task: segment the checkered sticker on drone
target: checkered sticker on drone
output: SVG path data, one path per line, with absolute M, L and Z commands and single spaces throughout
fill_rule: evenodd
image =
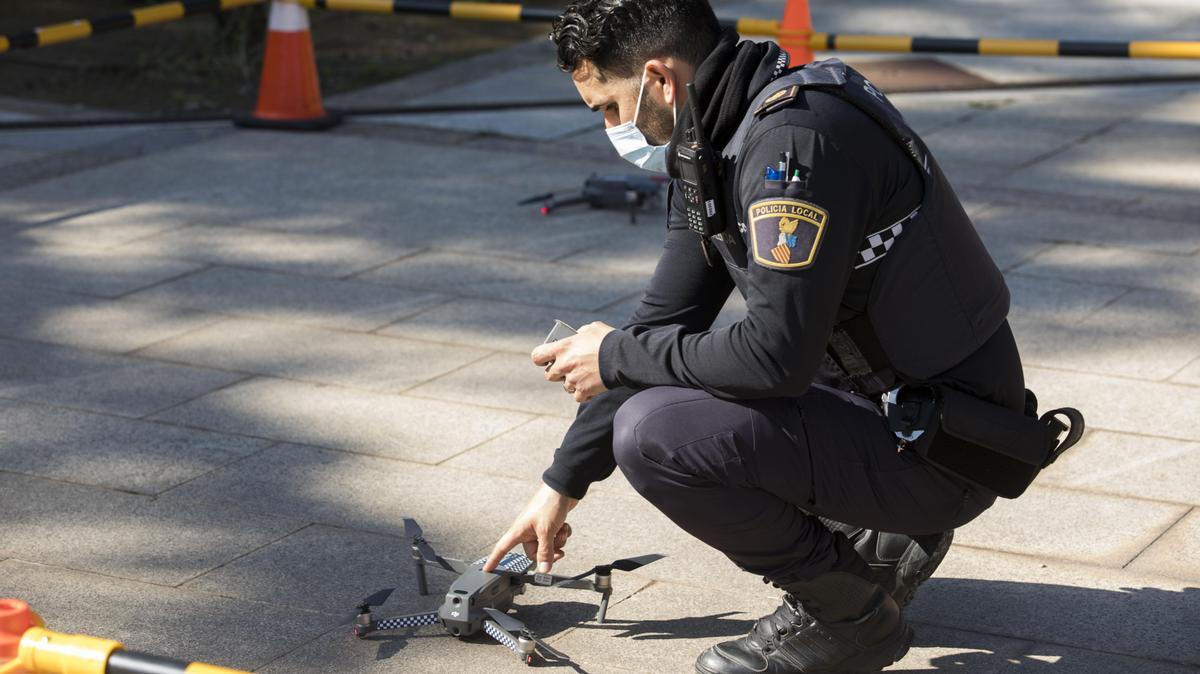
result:
M 815 258 L 828 217 L 827 211 L 812 203 L 792 198 L 769 198 L 753 202 L 748 209 L 749 229 L 754 260 L 763 266 L 779 269 L 797 269 L 807 267 Z

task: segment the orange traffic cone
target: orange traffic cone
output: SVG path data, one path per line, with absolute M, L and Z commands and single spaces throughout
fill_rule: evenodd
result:
M 322 104 L 317 70 L 306 9 L 296 3 L 283 0 L 273 0 L 270 8 L 268 33 L 256 109 L 251 115 L 238 116 L 235 121 L 239 126 L 300 130 L 323 130 L 338 124 L 342 115 L 325 109 Z
M 780 26 L 779 45 L 790 54 L 790 66 L 795 67 L 805 65 L 815 60 L 814 54 L 809 41 L 812 29 L 808 0 L 787 0 L 783 18 Z

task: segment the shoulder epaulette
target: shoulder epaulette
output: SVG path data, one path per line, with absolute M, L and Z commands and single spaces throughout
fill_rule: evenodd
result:
M 783 88 L 767 96 L 753 113 L 756 117 L 781 108 L 789 104 L 796 98 L 800 91 L 799 85 L 793 85 Z

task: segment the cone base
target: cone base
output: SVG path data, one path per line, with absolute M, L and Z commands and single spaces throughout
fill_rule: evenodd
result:
M 301 131 L 323 131 L 338 125 L 343 119 L 343 114 L 335 110 L 326 110 L 323 116 L 296 119 L 270 118 L 257 116 L 253 113 L 243 113 L 234 115 L 233 122 L 236 126 L 247 128 Z

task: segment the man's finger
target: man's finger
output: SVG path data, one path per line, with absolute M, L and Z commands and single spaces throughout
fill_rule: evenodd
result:
M 553 537 L 546 532 L 538 531 L 538 548 L 536 558 L 539 573 L 550 573 L 554 560 L 554 556 Z
M 537 346 L 531 352 L 531 359 L 535 365 L 543 366 L 555 360 L 557 356 L 560 352 L 572 338 L 568 337 L 561 340 Z
M 512 548 L 515 543 L 515 537 L 513 531 L 508 531 L 496 544 L 482 568 L 483 571 L 489 572 L 495 569 L 499 562 L 508 551 Z

